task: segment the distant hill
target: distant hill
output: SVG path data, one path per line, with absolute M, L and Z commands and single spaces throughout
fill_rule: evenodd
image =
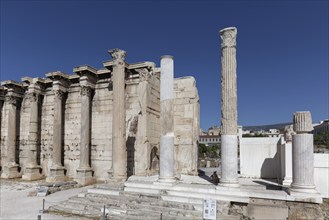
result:
M 283 130 L 285 126 L 293 124 L 291 123 L 279 123 L 277 124 L 264 125 L 250 126 L 243 126 L 243 130 L 254 130 L 252 131 L 266 130 L 266 131 L 270 129 L 274 129 Z

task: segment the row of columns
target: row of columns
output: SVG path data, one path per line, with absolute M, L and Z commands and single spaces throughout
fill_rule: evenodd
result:
M 16 129 L 17 102 L 24 97 L 23 84 L 10 82 L 5 84 L 7 88 L 7 93 L 5 99 L 7 115 L 6 123 L 7 137 L 2 154 L 6 153 L 5 160 L 7 161 L 2 161 L 3 167 L 2 178 L 15 178 L 22 177 L 27 180 L 33 180 L 43 178 L 39 171 L 40 169 L 37 163 L 37 150 L 39 127 L 39 103 L 40 97 L 43 93 L 41 88 L 38 83 L 29 78 L 28 81 L 29 85 L 28 90 L 25 95 L 26 102 L 30 105 L 28 139 L 27 143 L 29 151 L 23 177 L 18 170 L 18 165 L 15 160 L 16 154 Z M 113 179 L 126 180 L 126 166 L 125 127 L 125 51 L 117 49 L 109 51 L 113 58 L 114 62 L 112 76 L 114 94 L 113 101 L 113 162 L 112 166 L 113 170 Z M 80 160 L 76 178 L 78 182 L 84 185 L 90 184 L 94 182 L 93 174 L 89 161 L 90 157 L 91 127 L 91 98 L 96 82 L 96 70 L 87 66 L 84 66 L 73 69 L 80 76 L 81 100 L 81 119 Z M 69 84 L 69 76 L 60 72 L 52 72 L 45 75 L 53 81 L 54 105 L 53 132 L 53 152 L 51 162 L 50 172 L 46 180 L 50 182 L 66 180 L 65 169 L 62 163 L 63 123 L 63 108 L 65 96 L 68 90 Z

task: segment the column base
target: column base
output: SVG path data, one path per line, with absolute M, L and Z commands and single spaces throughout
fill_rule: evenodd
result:
M 58 182 L 67 181 L 69 177 L 65 176 L 65 168 L 61 166 L 59 166 L 57 167 L 50 168 L 50 172 L 48 177 L 47 175 L 46 182 Z
M 19 166 L 17 164 L 13 163 L 6 165 L 3 167 L 2 175 L 1 173 L 1 178 L 6 179 L 11 179 L 18 178 L 22 177 L 22 175 L 19 171 L 18 173 L 18 168 Z
M 235 181 L 235 180 L 233 181 L 222 181 L 221 183 L 221 180 L 218 184 L 219 187 L 233 187 L 235 188 L 240 187 L 239 181 Z
M 93 172 L 92 169 L 88 168 L 81 168 L 77 169 L 77 174 L 75 180 L 76 181 L 80 184 L 84 186 L 88 185 L 92 185 L 92 184 L 96 183 L 96 180 L 92 175 Z
M 293 197 L 294 197 L 295 201 L 306 202 L 317 203 L 321 203 L 323 202 L 322 197 L 323 196 L 314 189 L 295 189 L 289 188 L 288 191 L 289 195 Z
M 167 178 L 159 178 L 158 181 L 154 182 L 154 184 L 159 185 L 163 185 L 170 186 L 174 185 L 177 181 L 175 177 L 169 177 Z
M 38 166 L 33 166 L 35 167 L 27 167 L 26 166 L 25 171 L 22 177 L 23 180 L 33 181 L 34 180 L 38 180 L 43 178 L 43 175 L 40 174 L 40 170 Z
M 309 193 L 314 194 L 318 193 L 315 188 L 315 185 L 301 185 L 292 183 L 290 188 L 289 190 L 289 194 L 294 193 Z

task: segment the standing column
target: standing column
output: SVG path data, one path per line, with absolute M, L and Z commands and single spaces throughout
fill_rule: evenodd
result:
M 220 185 L 233 187 L 238 186 L 238 169 L 237 146 L 238 145 L 237 138 L 237 86 L 236 63 L 236 40 L 237 30 L 234 26 L 220 30 L 220 35 L 222 40 L 221 47 L 221 70 L 222 74 L 221 79 L 222 94 L 221 105 L 221 174 Z
M 161 67 L 160 90 L 160 169 L 159 182 L 175 182 L 174 163 L 174 140 L 173 101 L 173 95 L 174 73 L 174 64 L 172 56 L 167 55 L 161 57 Z
M 313 130 L 311 114 L 308 110 L 303 112 L 298 112 L 294 113 L 293 122 L 294 131 L 297 133 L 292 136 L 292 171 L 293 169 L 292 178 L 293 179 L 290 190 L 291 193 L 295 192 L 310 193 L 316 193 L 314 182 L 314 165 L 313 142 L 313 134 L 309 133 Z
M 284 178 L 282 184 L 285 186 L 290 186 L 292 182 L 292 134 L 294 134 L 292 125 L 290 125 L 285 127 L 285 142 L 283 146 L 284 166 L 283 165 L 284 173 Z
M 38 134 L 38 122 L 39 98 L 39 94 L 34 92 L 30 92 L 28 93 L 27 94 L 27 99 L 30 105 L 29 125 L 28 144 L 29 151 L 27 161 L 22 179 L 27 180 L 35 180 L 43 178 L 39 171 L 39 167 L 37 163 L 37 156 Z
M 63 133 L 62 135 L 63 129 L 63 105 L 64 91 L 57 89 L 55 90 L 54 91 L 54 107 L 53 128 L 53 144 L 52 163 L 49 175 L 46 180 L 48 182 L 64 181 L 67 179 L 65 175 L 65 169 L 63 165 L 62 164 L 62 143 Z
M 125 97 L 125 58 L 126 52 L 122 50 L 118 49 L 114 49 L 109 51 L 113 59 L 114 64 L 113 65 L 112 79 L 113 85 L 113 106 L 112 129 L 112 161 L 113 175 L 113 179 L 120 181 L 126 180 L 127 176 L 127 163 L 126 140 L 126 128 L 125 124 L 126 120 Z
M 16 148 L 16 115 L 17 97 L 11 94 L 8 94 L 5 99 L 5 103 L 7 110 L 6 118 L 7 126 L 7 140 L 5 143 L 6 160 L 3 167 L 3 171 L 1 175 L 1 178 L 16 178 L 21 177 L 21 175 L 18 171 L 18 163 L 17 165 L 15 160 Z
M 77 170 L 77 176 L 76 181 L 81 184 L 83 185 L 87 185 L 91 184 L 95 182 L 95 180 L 92 175 L 92 170 L 89 163 L 90 153 L 90 147 L 91 139 L 90 141 L 91 133 L 91 126 L 90 122 L 91 122 L 90 118 L 91 108 L 91 97 L 92 89 L 88 86 L 82 85 L 81 88 L 81 122 L 80 145 L 80 160 L 79 167 Z
M 2 151 L 3 140 L 2 139 L 2 123 L 3 125 L 2 118 L 3 111 L 4 97 L 4 92 L 3 87 L 0 86 L 0 173 L 2 170 L 2 165 L 1 161 L 3 152 Z

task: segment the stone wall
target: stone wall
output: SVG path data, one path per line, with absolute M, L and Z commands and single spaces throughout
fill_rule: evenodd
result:
M 241 176 L 245 177 L 266 178 L 271 178 L 276 179 L 281 176 L 280 154 L 280 150 L 281 146 L 280 137 L 272 137 L 268 138 L 264 137 L 265 138 L 242 138 L 240 141 L 240 168 Z
M 91 166 L 94 171 L 95 176 L 99 179 L 108 179 L 108 172 L 112 167 L 112 116 L 113 90 L 109 90 L 109 78 L 97 82 L 94 94 L 92 101 L 92 105 L 91 136 Z
M 61 163 L 65 169 L 65 176 L 75 180 L 77 176 L 77 170 L 80 166 L 81 124 L 81 114 L 84 107 L 80 104 L 82 99 L 81 90 L 82 86 L 87 86 L 91 89 L 90 108 L 90 149 L 89 164 L 95 179 L 104 181 L 112 177 L 112 132 L 113 110 L 113 93 L 111 69 L 112 64 L 110 60 L 106 69 L 97 70 L 88 66 L 82 66 L 74 69 L 76 74 L 66 74 L 59 72 L 46 73 L 46 78 L 33 78 L 25 77 L 22 84 L 12 81 L 4 81 L 4 88 L 11 88 L 18 91 L 20 95 L 17 99 L 17 141 L 16 160 L 21 169 L 21 174 L 25 173 L 26 164 L 31 162 L 31 154 L 36 150 L 29 145 L 30 119 L 31 112 L 30 107 L 31 103 L 26 98 L 28 93 L 38 92 L 39 107 L 37 147 L 37 159 L 36 164 L 40 166 L 43 175 L 47 177 L 53 175 L 51 170 L 60 169 Z M 126 122 L 127 176 L 134 175 L 144 176 L 159 174 L 160 110 L 160 68 L 156 68 L 154 63 L 144 62 L 145 63 L 127 64 L 125 71 L 125 94 Z M 199 106 L 199 98 L 194 77 L 175 78 L 174 87 L 174 93 L 175 171 L 178 176 L 182 174 L 197 175 L 197 169 L 199 118 L 200 111 Z M 13 148 L 6 143 L 8 133 L 8 122 L 7 105 L 4 99 L 6 95 L 6 89 L 2 89 L 0 100 L 3 104 L 1 110 L 1 166 L 5 163 L 7 148 Z M 55 112 L 55 101 L 59 99 L 59 92 L 62 101 L 56 103 L 62 103 L 62 122 L 58 123 L 61 127 L 58 134 L 62 131 L 61 138 L 55 140 L 62 140 L 61 149 L 55 147 L 60 145 L 58 141 L 54 143 L 54 123 L 55 113 L 59 111 L 57 107 Z M 61 152 L 60 163 L 56 162 L 59 154 L 54 152 Z M 88 85 L 81 85 L 82 81 Z M 86 71 L 82 73 L 77 70 Z M 39 88 L 37 92 L 35 88 Z
M 198 142 L 200 122 L 199 120 L 200 116 L 199 98 L 195 79 L 192 77 L 183 77 L 175 79 L 174 84 L 174 131 L 175 137 L 174 141 L 175 149 L 175 170 L 176 174 L 197 175 L 198 165 Z

